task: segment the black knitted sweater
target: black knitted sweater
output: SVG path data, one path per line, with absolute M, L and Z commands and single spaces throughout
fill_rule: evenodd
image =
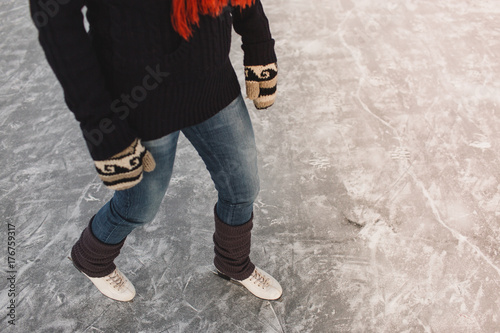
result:
M 39 40 L 47 59 L 63 89 L 66 103 L 79 122 L 93 160 L 103 160 L 123 150 L 136 138 L 151 140 L 206 120 L 228 105 L 240 92 L 240 87 L 234 70 L 229 60 L 232 26 L 242 37 L 245 65 L 263 65 L 276 62 L 274 44 L 260 0 L 256 0 L 254 5 L 244 9 L 228 6 L 219 17 L 203 16 L 188 42 L 174 31 L 170 22 L 171 0 L 30 0 L 31 15 L 39 33 Z M 82 11 L 83 7 L 87 7 L 88 32 L 85 28 Z

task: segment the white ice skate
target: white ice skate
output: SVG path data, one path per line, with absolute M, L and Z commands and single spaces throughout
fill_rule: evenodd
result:
M 276 300 L 280 298 L 282 294 L 282 288 L 278 281 L 272 277 L 272 276 L 261 269 L 256 267 L 250 277 L 243 280 L 239 280 L 233 279 L 217 270 L 213 272 L 220 277 L 232 282 L 243 286 L 247 289 L 254 295 L 259 298 L 266 300 Z
M 113 272 L 106 276 L 102 277 L 90 277 L 83 272 L 82 272 L 97 288 L 101 293 L 110 298 L 116 300 L 125 302 L 132 301 L 136 294 L 135 288 L 125 275 L 117 268 Z M 73 262 L 70 256 L 67 258 Z M 81 272 L 75 265 L 74 266 Z

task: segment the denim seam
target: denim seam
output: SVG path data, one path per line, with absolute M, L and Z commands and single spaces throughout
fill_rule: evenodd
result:
M 125 217 L 128 217 L 130 208 L 130 196 L 127 190 L 125 190 L 126 198 L 126 212 Z M 114 226 L 113 228 L 108 234 L 106 238 L 106 241 L 103 242 L 107 243 L 105 242 L 108 241 L 113 233 L 118 229 L 118 226 Z M 120 218 L 124 218 L 122 217 L 120 216 Z

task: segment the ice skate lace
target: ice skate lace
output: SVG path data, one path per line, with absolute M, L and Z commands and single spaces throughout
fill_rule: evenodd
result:
M 253 279 L 253 282 L 263 289 L 269 286 L 270 284 L 270 280 L 263 275 L 256 269 L 255 269 L 251 276 L 251 282 Z
M 124 286 L 125 282 L 123 278 L 118 272 L 116 269 L 115 271 L 106 277 L 106 281 L 110 283 L 112 287 L 118 290 L 119 290 Z

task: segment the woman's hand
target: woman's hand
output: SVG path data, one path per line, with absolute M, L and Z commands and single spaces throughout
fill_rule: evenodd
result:
M 96 169 L 101 179 L 108 188 L 115 190 L 124 190 L 132 187 L 138 184 L 143 179 L 143 171 L 150 172 L 155 169 L 156 164 L 152 155 L 141 143 L 140 139 L 136 139 L 128 148 L 106 160 L 100 161 L 94 161 Z
M 265 109 L 273 105 L 276 97 L 277 87 L 277 62 L 262 66 L 245 66 L 245 77 L 247 97 L 254 102 L 257 109 Z

